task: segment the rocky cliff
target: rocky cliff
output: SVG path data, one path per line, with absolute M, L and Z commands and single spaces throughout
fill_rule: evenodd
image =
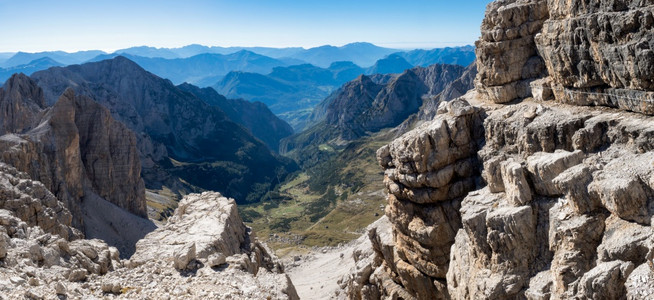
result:
M 376 258 L 363 269 L 342 283 L 350 298 L 459 299 L 650 299 L 654 294 L 654 244 L 651 219 L 654 214 L 654 122 L 651 118 L 651 79 L 652 3 L 648 1 L 494 1 L 489 4 L 476 50 L 478 54 L 476 88 L 461 98 L 440 106 L 436 117 L 378 150 L 378 161 L 385 170 L 385 182 L 389 193 L 386 213 L 392 225 L 392 241 L 375 230 L 369 232 Z
M 140 165 L 134 134 L 123 125 L 112 118 L 107 110 L 91 99 L 76 94 L 71 90 L 66 90 L 52 107 L 46 108 L 44 94 L 35 82 L 21 74 L 12 76 L 0 91 L 3 97 L 0 105 L 5 107 L 2 118 L 4 126 L 2 130 L 5 134 L 0 137 L 0 160 L 28 174 L 30 178 L 41 182 L 54 194 L 65 203 L 67 209 L 73 212 L 72 226 L 83 230 L 82 200 L 91 194 L 96 194 L 110 202 L 138 216 L 145 216 L 146 212 L 143 180 L 140 176 Z
M 477 90 L 492 102 L 505 103 L 515 99 L 528 97 L 547 98 L 553 95 L 558 101 L 576 105 L 603 105 L 652 115 L 653 82 L 654 40 L 654 18 L 650 1 L 566 1 L 521 0 L 517 1 L 496 1 L 488 5 L 486 17 L 481 26 L 482 36 L 476 45 L 479 72 Z

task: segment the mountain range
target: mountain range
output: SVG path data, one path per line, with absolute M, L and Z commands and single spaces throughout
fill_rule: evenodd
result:
M 196 96 L 173 85 L 169 80 L 163 79 L 147 71 L 125 57 L 120 56 L 113 59 L 65 67 L 56 67 L 35 73 L 32 77 L 44 91 L 46 105 L 52 105 L 65 89 L 72 88 L 76 93 L 87 96 L 108 108 L 112 116 L 136 133 L 137 145 L 143 169 L 142 173 L 147 188 L 157 190 L 165 187 L 181 193 L 199 188 L 220 191 L 242 203 L 257 201 L 272 184 L 296 168 L 293 162 L 275 155 L 245 127 L 232 121 L 220 107 L 211 105 Z
M 175 84 L 180 84 L 186 82 L 203 86 L 207 86 L 214 83 L 231 71 L 244 71 L 258 73 L 270 73 L 274 67 L 283 66 L 288 66 L 293 64 L 302 63 L 302 61 L 290 59 L 282 60 L 260 55 L 250 51 L 242 50 L 237 52 L 229 54 L 223 54 L 205 53 L 186 58 L 176 58 L 170 59 L 158 57 L 151 57 L 139 56 L 131 54 L 108 54 L 99 56 L 92 59 L 92 61 L 98 61 L 113 58 L 120 55 L 126 57 L 135 62 L 145 69 L 161 77 L 169 79 Z
M 176 87 L 181 90 L 192 94 L 210 105 L 218 107 L 233 121 L 243 126 L 247 129 L 257 138 L 264 142 L 272 151 L 277 152 L 279 147 L 279 141 L 284 138 L 293 134 L 293 128 L 287 123 L 275 116 L 265 104 L 261 102 L 252 102 L 241 99 L 228 99 L 224 96 L 219 94 L 212 88 L 201 88 L 185 83 Z
M 455 91 L 462 89 L 467 90 L 473 86 L 469 68 L 457 65 L 447 65 L 435 64 L 428 67 L 417 67 L 409 69 L 400 74 L 390 75 L 377 74 L 372 76 L 363 75 L 345 84 L 317 105 L 308 119 L 308 125 L 305 130 L 282 140 L 280 147 L 280 152 L 295 158 L 306 168 L 322 160 L 320 157 L 325 155 L 320 149 L 328 145 L 336 149 L 386 128 L 398 126 L 414 115 L 418 115 L 426 107 L 439 106 L 432 101 L 446 101 L 452 99 L 446 97 L 438 98 L 442 92 L 447 91 L 447 96 L 458 96 Z
M 380 47 L 370 43 L 358 42 L 344 45 L 339 47 L 328 45 L 305 49 L 297 47 L 281 48 L 259 47 L 210 47 L 199 45 L 190 45 L 179 48 L 158 48 L 142 46 L 118 50 L 114 53 L 121 54 L 125 54 L 148 57 L 157 57 L 170 59 L 175 58 L 185 58 L 201 54 L 209 53 L 220 54 L 230 54 L 245 50 L 274 58 L 281 59 L 287 58 L 299 60 L 321 67 L 327 67 L 332 63 L 336 61 L 351 61 L 358 65 L 365 66 L 371 66 L 377 60 L 392 53 L 399 52 L 401 50 L 388 48 Z
M 216 91 L 228 97 L 235 98 L 243 98 L 252 101 L 260 101 L 266 104 L 272 111 L 291 124 L 296 131 L 304 128 L 304 120 L 313 107 L 339 86 L 361 74 L 365 70 L 350 62 L 336 62 L 326 69 L 307 64 L 284 67 L 276 67 L 269 74 L 265 75 L 249 72 L 231 72 L 213 86 Z
M 157 48 L 145 46 L 135 47 L 118 50 L 110 54 L 97 50 L 82 51 L 70 53 L 59 51 L 52 51 L 33 53 L 20 52 L 16 53 L 0 53 L 0 68 L 10 68 L 28 64 L 35 60 L 47 57 L 63 65 L 77 64 L 111 58 L 120 55 L 128 57 L 146 69 L 162 77 L 170 79 L 177 84 L 187 82 L 202 86 L 208 86 L 213 84 L 229 71 L 243 71 L 265 73 L 270 71 L 270 64 L 277 66 L 286 66 L 307 63 L 326 68 L 335 62 L 348 61 L 365 68 L 371 67 L 380 59 L 392 54 L 398 54 L 414 66 L 425 66 L 435 63 L 451 63 L 467 65 L 474 59 L 473 47 L 471 46 L 425 50 L 414 50 L 407 52 L 396 49 L 379 47 L 369 43 L 352 43 L 340 47 L 324 46 L 306 49 L 297 47 L 287 48 L 247 47 L 211 47 L 199 45 L 190 45 L 178 48 Z M 219 56 L 197 57 L 190 60 L 193 56 L 215 54 Z M 181 75 L 169 68 L 178 68 L 182 66 Z M 458 52 L 467 52 L 464 57 Z M 248 56 L 245 65 L 243 56 Z M 256 54 L 263 57 L 255 57 L 252 53 Z
M 88 61 L 99 55 L 106 54 L 105 52 L 98 50 L 90 50 L 88 51 L 81 51 L 70 53 L 62 51 L 52 51 L 32 53 L 22 52 L 18 52 L 12 55 L 5 60 L 0 60 L 0 66 L 5 68 L 28 64 L 35 60 L 47 57 L 64 65 L 77 64 Z
M 248 72 L 231 72 L 215 84 L 211 86 L 220 93 L 232 98 L 242 98 L 254 101 L 261 101 L 270 107 L 272 111 L 294 127 L 294 131 L 300 131 L 305 128 L 312 110 L 316 105 L 345 83 L 356 78 L 362 74 L 374 75 L 379 74 L 401 73 L 416 66 L 409 62 L 399 53 L 394 53 L 377 61 L 373 66 L 365 69 L 351 62 L 335 62 L 325 69 L 310 64 L 284 67 L 275 67 L 271 73 L 265 75 Z M 468 66 L 474 59 L 474 47 L 458 47 L 441 51 L 415 52 L 409 57 L 416 62 L 425 63 L 432 61 L 443 61 L 448 64 L 457 64 L 454 62 L 466 62 Z
M 3 82 L 10 78 L 13 74 L 20 73 L 24 74 L 29 75 L 37 71 L 43 70 L 55 66 L 63 66 L 63 64 L 54 60 L 49 57 L 42 57 L 29 62 L 29 63 L 6 68 L 0 68 L 0 82 Z

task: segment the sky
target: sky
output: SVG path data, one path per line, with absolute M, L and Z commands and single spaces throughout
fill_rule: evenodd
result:
M 0 0 L 0 52 L 33 52 L 59 50 L 70 52 L 97 49 L 109 52 L 134 46 L 179 47 L 190 44 L 217 46 L 313 47 L 328 44 L 338 46 L 353 42 L 370 42 L 380 46 L 403 49 L 420 48 L 424 49 L 472 44 L 479 38 L 479 29 L 488 0 L 453 1 L 437 0 L 233 0 L 110 0 Z

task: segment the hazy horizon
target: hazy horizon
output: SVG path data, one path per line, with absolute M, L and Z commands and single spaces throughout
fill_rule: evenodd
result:
M 9 53 L 13 54 L 21 52 L 24 53 L 36 53 L 62 51 L 68 53 L 82 52 L 87 51 L 103 51 L 108 54 L 112 54 L 116 51 L 132 48 L 146 47 L 158 49 L 178 49 L 194 45 L 207 47 L 236 48 L 272 48 L 276 49 L 293 48 L 302 48 L 306 50 L 309 49 L 327 46 L 342 47 L 349 44 L 362 43 L 368 43 L 370 42 L 360 41 L 358 42 L 354 42 L 341 45 L 333 45 L 327 44 L 311 47 L 292 46 L 282 47 L 275 47 L 255 45 L 256 46 L 226 46 L 214 45 L 190 44 L 177 47 L 158 47 L 147 45 L 138 45 L 122 48 L 109 50 L 109 51 L 101 49 L 83 49 L 71 51 L 67 51 L 59 49 L 36 51 L 2 51 L 1 53 Z M 426 50 L 444 48 L 454 48 L 459 47 L 474 46 L 474 44 L 454 45 L 445 45 L 433 47 L 400 47 L 384 46 L 372 43 L 370 43 L 376 46 L 392 49 L 407 51 L 414 50 Z
M 383 47 L 399 49 L 426 49 L 472 45 L 479 35 L 479 28 L 488 0 L 477 0 L 452 3 L 448 2 L 421 0 L 408 2 L 363 0 L 355 2 L 338 0 L 328 2 L 311 0 L 300 2 L 288 0 L 271 1 L 267 0 L 252 0 L 235 2 L 202 0 L 183 2 L 166 0 L 153 2 L 141 0 L 93 1 L 70 0 L 57 2 L 44 0 L 20 1 L 0 0 L 0 26 L 12 29 L 3 31 L 3 41 L 0 45 L 0 52 L 38 52 L 59 50 L 69 52 L 100 50 L 110 53 L 120 49 L 142 46 L 161 48 L 177 48 L 193 44 L 224 47 L 266 47 L 279 48 L 294 47 L 311 48 L 326 45 L 340 46 L 355 42 L 367 42 Z

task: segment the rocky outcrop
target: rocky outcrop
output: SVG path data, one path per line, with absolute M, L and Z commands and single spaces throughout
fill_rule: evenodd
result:
M 72 215 L 59 200 L 40 182 L 29 179 L 28 175 L 4 164 L 0 164 L 0 190 L 3 200 L 0 204 L 0 295 L 12 298 L 29 297 L 33 287 L 52 286 L 52 294 L 61 292 L 61 288 L 55 287 L 62 282 L 79 282 L 95 276 L 104 274 L 119 267 L 121 263 L 118 258 L 118 250 L 99 240 L 83 240 L 81 232 L 71 226 Z
M 38 182 L 27 179 L 27 175 L 0 163 L 0 192 L 10 198 L 0 210 L 0 298 L 16 299 L 23 298 L 95 298 L 119 296 L 128 299 L 156 298 L 167 297 L 175 299 L 199 298 L 280 299 L 298 299 L 295 289 L 278 261 L 265 246 L 254 239 L 239 217 L 234 200 L 225 198 L 217 193 L 194 194 L 184 198 L 168 224 L 145 237 L 131 260 L 119 260 L 119 251 L 100 240 L 68 239 L 58 233 L 69 233 L 71 238 L 79 238 L 79 232 L 70 227 L 70 214 L 57 199 Z
M 487 99 L 496 103 L 505 103 L 516 99 L 530 97 L 547 100 L 553 98 L 564 103 L 587 106 L 601 105 L 648 114 L 654 114 L 654 84 L 652 80 L 654 55 L 653 33 L 654 19 L 650 1 L 617 2 L 591 1 L 587 3 L 558 1 L 522 0 L 518 1 L 493 1 L 487 8 L 487 13 L 482 25 L 482 37 L 476 44 L 478 74 L 476 88 Z
M 369 233 L 375 251 L 374 270 L 344 284 L 350 297 L 357 299 L 394 298 L 419 299 L 447 298 L 446 278 L 451 248 L 455 241 L 457 230 L 462 227 L 460 213 L 461 199 L 476 187 L 477 169 L 477 152 L 480 146 L 478 142 L 484 139 L 478 135 L 483 132 L 481 110 L 473 107 L 463 100 L 456 100 L 443 105 L 434 121 L 420 126 L 378 150 L 377 159 L 385 171 L 384 181 L 389 193 L 386 214 L 392 225 L 392 241 L 389 234 L 374 230 Z
M 479 154 L 484 164 L 483 176 L 488 186 L 467 196 L 462 202 L 461 215 L 463 227 L 453 247 L 447 282 L 450 296 L 457 299 L 478 298 L 510 299 L 516 297 L 535 299 L 550 298 L 614 298 L 632 288 L 624 284 L 634 268 L 648 264 L 650 252 L 654 247 L 649 236 L 652 212 L 649 202 L 654 198 L 651 178 L 654 173 L 651 153 L 638 146 L 654 142 L 647 137 L 654 129 L 654 123 L 642 116 L 599 112 L 594 110 L 538 106 L 532 103 L 494 110 L 485 121 L 486 144 Z M 636 132 L 642 137 L 632 142 L 625 138 Z M 598 124 L 602 124 L 602 134 L 588 134 L 598 129 Z M 644 294 L 634 299 L 648 298 Z
M 487 12 L 481 26 L 481 38 L 476 42 L 477 72 L 476 90 L 488 100 L 497 103 L 506 103 L 518 98 L 523 98 L 530 95 L 530 82 L 544 76 L 545 70 L 543 59 L 539 56 L 534 39 L 535 35 L 539 33 L 549 15 L 547 0 L 501 0 L 491 2 L 487 7 Z
M 602 105 L 654 115 L 654 51 L 654 14 L 651 1 L 631 1 L 614 3 L 594 1 L 586 5 L 556 1 L 548 4 L 550 18 L 544 24 L 541 32 L 535 39 L 538 50 L 545 63 L 555 98 L 559 101 L 576 105 Z
M 654 141 L 654 121 L 638 114 L 562 105 L 545 105 L 528 101 L 512 106 L 467 106 L 463 100 L 458 99 L 444 105 L 435 119 L 402 136 L 378 151 L 378 160 L 385 169 L 385 180 L 389 193 L 386 214 L 392 224 L 392 241 L 375 247 L 378 232 L 370 232 L 376 261 L 386 261 L 361 278 L 353 277 L 343 285 L 351 298 L 373 299 L 378 296 L 426 299 L 440 298 L 463 299 L 614 299 L 629 295 L 633 299 L 646 299 L 652 295 L 654 241 L 651 236 L 652 202 L 654 198 L 654 156 L 651 151 Z
M 72 90 L 67 90 L 51 108 L 45 108 L 43 93 L 37 85 L 26 76 L 16 75 L 9 80 L 2 91 L 4 97 L 1 103 L 16 109 L 7 111 L 7 119 L 23 120 L 20 126 L 15 122 L 6 123 L 4 130 L 6 134 L 0 137 L 0 160 L 28 174 L 31 179 L 42 182 L 54 195 L 65 203 L 67 209 L 73 213 L 72 225 L 79 229 L 83 228 L 83 215 L 81 211 L 81 200 L 89 194 L 96 194 L 108 201 L 134 214 L 141 216 L 146 216 L 144 186 L 140 174 L 140 167 L 134 134 L 123 125 L 113 119 L 107 110 L 89 98 L 75 94 Z
M 73 217 L 70 212 L 41 182 L 31 180 L 27 174 L 19 171 L 12 167 L 0 162 L 0 190 L 2 201 L 0 207 L 3 211 L 3 215 L 7 217 L 2 223 L 5 226 L 10 226 L 10 223 L 17 225 L 22 222 L 25 226 L 38 227 L 46 233 L 59 236 L 67 240 L 77 239 L 82 237 L 81 232 L 71 226 Z M 11 235 L 16 234 L 17 227 L 6 227 L 5 231 Z
M 269 255 L 267 249 L 250 235 L 250 230 L 243 223 L 239 215 L 234 200 L 226 198 L 218 193 L 207 192 L 200 194 L 192 194 L 185 197 L 165 225 L 150 233 L 136 244 L 136 252 L 130 259 L 132 266 L 140 265 L 156 259 L 173 260 L 179 269 L 193 268 L 188 264 L 193 261 L 200 261 L 207 265 L 213 257 L 218 256 L 227 257 L 230 262 L 240 264 L 245 270 L 256 274 L 259 268 L 263 266 L 270 271 L 283 271 L 283 267 Z
M 383 247 L 373 246 L 376 260 L 385 259 L 387 266 L 351 279 L 344 286 L 351 298 L 460 299 L 651 299 L 654 295 L 654 240 L 652 236 L 652 217 L 654 213 L 654 120 L 650 118 L 652 91 L 652 1 L 574 1 L 500 0 L 489 4 L 476 50 L 478 72 L 475 90 L 441 107 L 434 119 L 405 134 L 378 151 L 378 160 L 384 169 L 389 195 L 386 213 L 393 226 L 392 242 Z M 474 141 L 477 148 L 460 148 L 461 141 Z M 482 122 L 466 122 L 463 116 L 477 116 Z M 598 104 L 619 109 L 590 107 Z M 468 99 L 474 107 L 466 106 L 462 99 Z M 377 234 L 371 230 L 373 245 Z M 457 164 L 468 159 L 466 167 Z M 390 278 L 383 283 L 377 278 Z

